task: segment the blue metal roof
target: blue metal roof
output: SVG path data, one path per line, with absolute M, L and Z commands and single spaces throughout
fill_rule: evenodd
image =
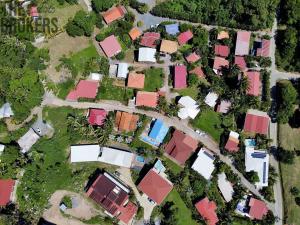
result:
M 179 33 L 179 26 L 176 22 L 175 24 L 171 24 L 165 25 L 166 32 L 171 35 L 177 35 L 175 34 Z
M 170 128 L 165 125 L 164 124 L 162 120 L 159 120 L 157 119 L 154 124 L 154 126 L 153 126 L 149 135 L 150 138 L 154 139 L 158 142 L 161 143 L 167 134 L 169 129 Z

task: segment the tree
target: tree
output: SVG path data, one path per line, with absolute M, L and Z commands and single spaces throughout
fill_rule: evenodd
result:
M 198 76 L 194 74 L 190 74 L 188 77 L 188 85 L 191 86 L 197 85 L 199 82 Z
M 66 28 L 68 35 L 72 36 L 72 37 L 85 35 L 86 36 L 91 36 L 96 20 L 96 15 L 93 13 L 88 13 L 82 10 L 80 10 L 75 14 L 74 18 L 67 23 Z
M 300 206 L 300 197 L 296 197 L 295 199 L 295 203 L 299 206 Z
M 290 193 L 295 196 L 299 195 L 300 192 L 298 188 L 294 186 L 294 188 L 293 186 L 290 190 Z
M 294 163 L 295 153 L 294 151 L 285 150 L 281 148 L 278 148 L 278 159 L 282 162 L 288 164 L 292 164 Z
M 260 182 L 259 181 L 259 177 L 256 171 L 249 171 L 251 172 L 247 172 L 245 177 L 252 183 Z
M 125 53 L 123 51 L 121 52 L 115 56 L 117 60 L 123 60 L 125 57 Z
M 115 2 L 115 0 L 92 0 L 92 8 L 98 13 L 103 11 L 107 11 L 106 10 L 112 7 Z

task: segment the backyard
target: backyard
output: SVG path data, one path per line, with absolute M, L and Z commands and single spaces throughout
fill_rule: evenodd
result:
M 163 70 L 160 68 L 150 68 L 145 71 L 145 83 L 144 90 L 147 91 L 153 91 L 153 92 L 158 90 L 159 89 L 163 86 Z

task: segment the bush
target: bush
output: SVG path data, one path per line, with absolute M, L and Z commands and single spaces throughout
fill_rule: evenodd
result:
M 292 164 L 294 163 L 295 153 L 294 151 L 285 150 L 281 148 L 279 148 L 278 151 L 278 157 L 279 161 L 280 161 L 287 164 Z
M 296 197 L 295 199 L 295 203 L 299 206 L 300 206 L 300 197 Z
M 300 192 L 298 188 L 297 187 L 293 187 L 290 189 L 290 193 L 295 196 L 299 195 Z
M 61 202 L 62 205 L 62 203 L 68 208 L 72 208 L 72 201 L 70 196 L 66 195 L 67 196 L 64 196 Z
M 123 60 L 125 57 L 125 53 L 123 51 L 121 52 L 114 57 L 118 60 Z
M 115 0 L 92 0 L 92 8 L 98 13 L 103 11 L 107 11 L 106 10 L 112 7 L 115 2 Z

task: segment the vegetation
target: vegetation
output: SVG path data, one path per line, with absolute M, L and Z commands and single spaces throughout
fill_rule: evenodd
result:
M 156 91 L 162 87 L 163 85 L 163 79 L 164 75 L 163 74 L 163 70 L 160 68 L 151 68 L 144 71 L 145 75 L 145 83 L 144 90 L 147 91 Z
M 61 201 L 61 205 L 62 203 L 68 208 L 72 208 L 72 200 L 70 196 L 66 195 L 66 197 L 65 195 Z
M 115 0 L 92 0 L 92 6 L 96 13 L 103 12 L 101 11 L 106 11 L 108 9 L 112 7 L 115 2 Z
M 129 0 L 129 3 L 130 7 L 134 8 L 135 9 L 140 13 L 143 14 L 148 12 L 149 8 L 147 4 L 142 2 L 140 2 L 136 0 Z
M 66 27 L 66 31 L 68 34 L 69 35 L 73 37 L 78 36 L 83 36 L 83 35 L 87 36 L 91 36 L 92 32 L 93 32 L 94 26 L 96 22 L 96 15 L 93 13 L 88 13 L 82 10 L 80 10 L 75 14 L 74 18 L 67 23 Z

